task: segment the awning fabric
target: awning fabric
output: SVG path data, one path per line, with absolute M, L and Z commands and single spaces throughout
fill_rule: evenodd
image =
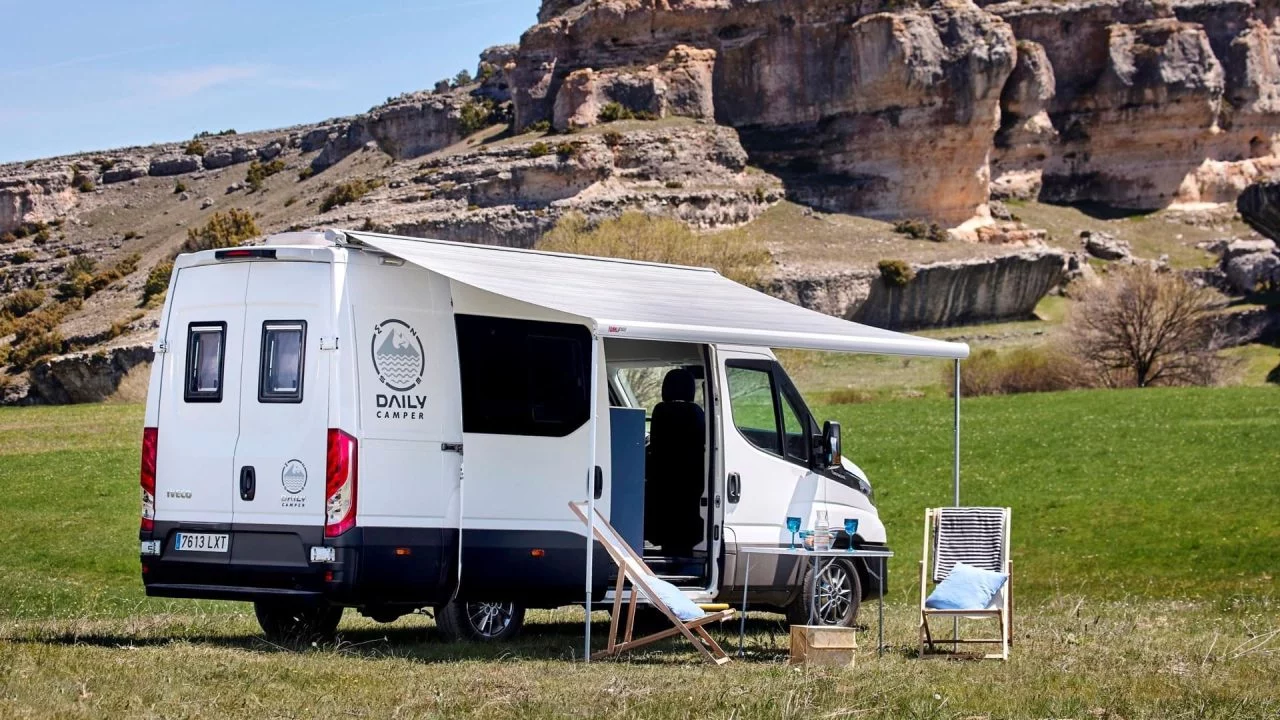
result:
M 968 345 L 913 336 L 842 320 L 788 303 L 732 281 L 708 269 L 392 236 L 368 232 L 343 231 L 347 241 L 367 245 L 480 290 L 585 318 L 601 337 L 747 345 L 817 350 L 962 359 L 969 355 Z

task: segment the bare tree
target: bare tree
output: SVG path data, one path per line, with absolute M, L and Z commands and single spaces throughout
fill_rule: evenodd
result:
M 1193 385 L 1213 384 L 1225 365 L 1216 352 L 1224 345 L 1215 321 L 1222 299 L 1215 291 L 1194 285 L 1175 273 L 1160 272 L 1144 264 L 1112 270 L 1101 284 L 1085 289 L 1069 321 L 1070 336 L 1081 359 L 1099 373 L 1100 380 L 1108 386 Z

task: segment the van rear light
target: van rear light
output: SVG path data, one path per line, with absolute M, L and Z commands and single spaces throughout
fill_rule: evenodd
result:
M 140 530 L 145 531 L 152 531 L 154 527 L 156 480 L 156 465 L 158 438 L 158 428 L 152 427 L 145 427 L 143 433 L 142 444 L 140 477 L 141 495 L 141 515 Z
M 338 429 L 329 429 L 327 437 L 326 470 L 326 513 L 324 533 L 326 537 L 335 537 L 355 526 L 358 474 L 358 445 L 355 438 Z

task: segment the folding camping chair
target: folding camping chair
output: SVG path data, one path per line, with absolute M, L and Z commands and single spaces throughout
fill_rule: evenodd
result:
M 1007 660 L 1012 638 L 1013 615 L 1012 568 L 1009 552 L 1011 509 L 994 507 L 940 507 L 926 510 L 923 551 L 921 563 L 920 626 L 920 656 L 924 655 L 926 643 L 931 651 L 935 643 L 928 623 L 931 617 L 950 617 L 954 619 L 995 619 L 999 625 L 1000 635 L 995 638 L 961 638 L 957 628 L 957 638 L 938 642 L 1001 644 L 1000 653 L 985 654 L 983 658 Z M 957 610 L 932 609 L 925 606 L 930 575 L 934 584 L 943 582 L 958 561 L 970 566 L 1007 574 L 1008 580 L 986 608 Z
M 710 612 L 690 621 L 682 621 L 653 589 L 655 581 L 662 582 L 597 510 L 595 514 L 594 528 L 596 537 L 603 545 L 619 569 L 615 590 L 607 648 L 592 654 L 592 659 L 613 656 L 676 635 L 683 635 L 710 661 L 718 665 L 729 663 L 729 657 L 703 626 L 733 617 L 734 609 Z M 638 596 L 637 587 L 653 605 L 674 625 L 670 629 L 633 639 L 634 623 Z M 632 586 L 628 605 L 624 636 L 619 637 L 619 623 L 625 584 L 629 580 Z M 570 509 L 585 523 L 589 523 L 583 503 L 569 502 Z

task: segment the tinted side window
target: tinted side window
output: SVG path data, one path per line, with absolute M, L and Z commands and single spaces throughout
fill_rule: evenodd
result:
M 771 373 L 762 369 L 730 366 L 726 368 L 732 418 L 736 428 L 754 445 L 773 454 L 782 455 L 780 444 Z
M 303 374 L 306 325 L 304 321 L 268 321 L 263 324 L 259 373 L 259 390 L 258 397 L 260 402 L 284 402 L 297 403 L 303 400 Z
M 569 434 L 588 421 L 590 413 L 589 399 L 590 333 L 586 328 L 578 325 L 465 315 L 456 315 L 462 396 L 464 432 L 561 437 Z
M 220 402 L 222 398 L 223 368 L 226 325 L 223 321 L 216 323 L 191 323 L 188 330 L 184 398 L 188 402 Z
M 786 454 L 789 458 L 808 463 L 808 447 L 810 441 L 804 425 L 800 419 L 800 414 L 785 393 L 780 393 L 781 401 L 780 405 L 782 416 Z

